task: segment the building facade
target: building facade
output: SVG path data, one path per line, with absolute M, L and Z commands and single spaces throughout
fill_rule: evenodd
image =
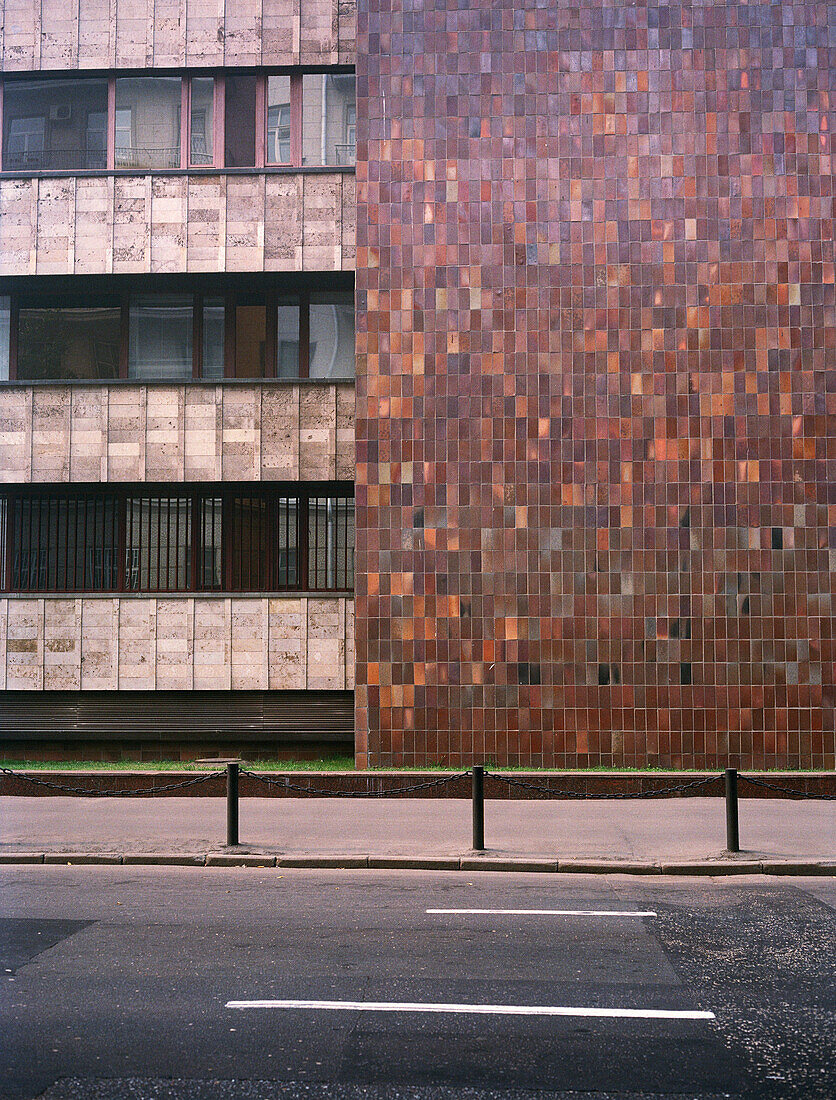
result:
M 102 752 L 124 751 L 126 715 L 134 719 L 134 751 L 279 748 L 354 744 L 357 766 L 485 761 L 550 766 L 835 767 L 836 317 L 833 192 L 836 113 L 836 8 L 819 0 L 433 0 L 108 0 L 3 0 L 0 207 L 0 710 L 7 749 L 36 725 L 45 744 L 71 725 Z

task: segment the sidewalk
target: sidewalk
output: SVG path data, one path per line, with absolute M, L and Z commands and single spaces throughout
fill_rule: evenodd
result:
M 731 857 L 725 851 L 724 800 L 706 797 L 620 801 L 485 801 L 485 854 L 471 852 L 471 802 L 461 799 L 242 798 L 240 802 L 240 849 L 226 850 L 226 802 L 220 798 L 126 798 L 0 797 L 0 862 L 65 862 L 71 857 L 123 862 L 255 863 L 306 866 L 364 866 L 424 864 L 464 869 L 501 869 L 498 864 L 535 870 L 616 870 L 657 873 L 688 866 L 696 873 L 755 871 L 836 874 L 836 803 L 827 800 L 740 799 L 740 855 Z

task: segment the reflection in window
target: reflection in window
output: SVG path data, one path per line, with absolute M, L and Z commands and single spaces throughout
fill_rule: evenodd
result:
M 8 170 L 71 170 L 102 169 L 106 168 L 107 82 L 103 80 L 74 79 L 68 80 L 8 81 L 4 86 L 3 115 L 3 169 Z
M 302 124 L 303 164 L 349 166 L 355 164 L 356 121 L 355 74 L 304 74 L 302 82 Z
M 225 319 L 224 299 L 220 298 L 206 298 L 203 302 L 203 314 L 202 377 L 206 379 L 218 379 L 224 377 Z
M 355 515 L 353 498 L 311 497 L 308 503 L 308 588 L 312 590 L 325 590 L 344 589 L 353 585 L 355 540 Z
M 299 304 L 279 304 L 277 308 L 277 377 L 282 378 L 298 378 L 300 373 L 299 360 Z
M 187 497 L 137 497 L 126 501 L 125 528 L 126 561 L 125 566 L 125 590 L 130 591 L 182 591 L 190 588 L 191 500 Z
M 193 308 L 191 296 L 177 296 L 149 295 L 132 297 L 130 305 L 128 376 L 133 379 L 181 380 L 192 377 Z
M 200 529 L 199 533 L 201 554 L 198 564 L 199 573 L 198 588 L 205 590 L 220 590 L 223 586 L 222 559 L 223 533 L 223 500 L 219 497 L 209 497 L 199 501 Z
M 195 166 L 203 165 L 212 166 L 214 159 L 213 155 L 214 147 L 213 139 L 214 115 L 214 78 L 196 77 L 191 79 L 190 138 L 190 163 Z
M 94 497 L 67 496 L 59 497 L 35 497 L 15 500 L 12 524 L 12 544 L 13 548 L 11 586 L 12 590 L 45 591 L 105 591 L 114 589 L 118 583 L 118 513 L 116 500 L 110 496 Z
M 116 138 L 115 167 L 146 169 L 161 168 L 175 168 L 180 166 L 181 79 L 177 77 L 133 77 L 116 79 Z
M 10 330 L 10 298 L 6 296 L 0 296 L 0 381 L 8 380 L 9 374 Z
M 22 305 L 19 310 L 17 348 L 17 378 L 24 380 L 53 379 L 106 379 L 118 377 L 121 311 L 118 305 L 101 303 L 73 308 L 31 307 Z
M 266 160 L 268 164 L 289 164 L 291 159 L 291 136 L 290 76 L 269 76 L 267 83 L 267 137 Z
M 349 292 L 312 295 L 310 303 L 310 344 L 309 373 L 311 378 L 331 379 L 355 377 L 355 322 L 353 293 Z

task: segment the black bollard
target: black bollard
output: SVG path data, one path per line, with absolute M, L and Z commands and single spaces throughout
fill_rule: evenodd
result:
M 472 770 L 472 813 L 473 835 L 473 849 L 477 851 L 484 851 L 484 767 L 476 765 Z
M 227 846 L 237 846 L 239 842 L 239 762 L 227 762 Z
M 727 850 L 731 852 L 740 852 L 738 805 L 738 773 L 736 769 L 725 769 L 726 836 L 727 844 Z

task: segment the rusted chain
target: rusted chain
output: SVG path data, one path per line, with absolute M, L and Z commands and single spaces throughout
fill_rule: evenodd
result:
M 752 777 L 739 773 L 738 777 L 739 781 L 744 781 L 752 785 L 770 790 L 788 796 L 799 799 L 836 800 L 836 796 L 825 793 L 818 794 L 795 790 L 790 788 Z
M 626 793 L 591 793 L 558 789 L 528 782 L 495 772 L 485 772 L 485 777 L 504 782 L 510 786 L 541 793 L 554 797 L 579 800 L 591 799 L 598 800 L 625 800 L 658 797 L 708 785 L 719 781 L 722 777 L 714 775 L 686 783 L 646 792 Z
M 465 778 L 470 775 L 470 770 L 445 776 L 436 780 L 424 782 L 405 787 L 388 790 L 368 791 L 331 791 L 295 784 L 288 780 L 278 781 L 261 774 L 242 769 L 239 774 L 258 780 L 266 785 L 284 790 L 288 790 L 323 797 L 368 798 L 394 796 L 437 787 Z
M 201 775 L 185 781 L 170 784 L 160 785 L 139 789 L 107 790 L 73 787 L 41 779 L 0 766 L 0 772 L 32 784 L 45 787 L 68 794 L 91 797 L 125 797 L 143 794 L 157 794 L 193 786 L 226 775 L 221 771 Z

